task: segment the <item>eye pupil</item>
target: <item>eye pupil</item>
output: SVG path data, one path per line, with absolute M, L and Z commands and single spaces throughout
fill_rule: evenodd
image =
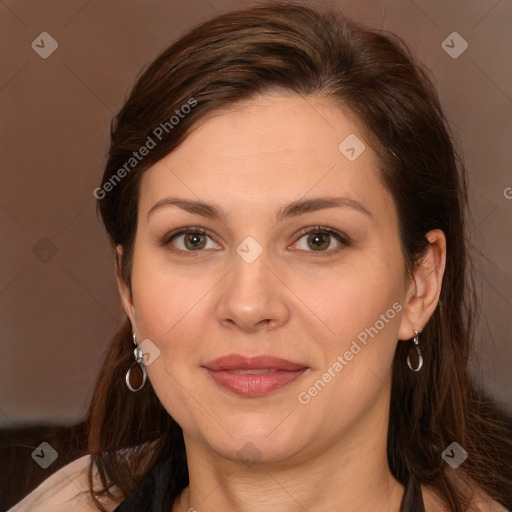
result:
M 328 234 L 316 233 L 315 234 L 311 234 L 308 238 L 308 242 L 311 242 L 315 245 L 311 247 L 313 247 L 317 249 L 324 249 L 329 246 Z
M 202 234 L 194 233 L 192 234 L 187 234 L 184 239 L 185 241 L 185 245 L 186 245 L 188 249 L 193 249 L 191 250 L 199 249 L 203 248 L 205 244 L 205 239 L 201 240 Z M 189 245 L 189 241 L 191 244 L 193 245 Z

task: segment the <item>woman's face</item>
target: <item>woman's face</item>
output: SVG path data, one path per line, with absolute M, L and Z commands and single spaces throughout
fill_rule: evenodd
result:
M 377 159 L 358 126 L 326 100 L 273 94 L 239 104 L 234 108 L 206 116 L 181 146 L 147 171 L 141 183 L 137 231 L 133 254 L 132 296 L 122 287 L 123 300 L 139 342 L 149 339 L 161 352 L 147 368 L 150 381 L 166 410 L 182 426 L 186 441 L 198 443 L 225 457 L 277 461 L 298 459 L 324 450 L 342 436 L 371 427 L 374 433 L 386 431 L 391 362 L 398 340 L 413 336 L 402 319 L 407 291 L 394 202 L 376 176 Z M 297 364 L 301 371 L 283 370 L 252 376 L 227 371 L 215 373 L 205 367 L 213 360 L 228 355 L 278 357 Z M 315 199 L 336 199 L 339 204 L 317 209 Z M 255 367 L 268 370 L 269 362 L 258 362 Z M 183 201 L 182 206 L 171 204 L 171 199 Z M 231 389 L 218 382 L 230 381 Z M 192 234 L 179 233 L 188 228 Z

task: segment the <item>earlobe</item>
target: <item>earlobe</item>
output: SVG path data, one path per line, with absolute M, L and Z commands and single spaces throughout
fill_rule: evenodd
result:
M 132 297 L 130 291 L 121 274 L 121 267 L 123 248 L 121 245 L 116 245 L 116 251 L 115 266 L 114 271 L 120 297 L 122 302 L 123 308 L 131 323 L 133 331 L 136 332 L 135 314 Z
M 415 329 L 421 332 L 436 309 L 441 291 L 446 262 L 446 239 L 443 231 L 436 229 L 428 232 L 426 236 L 429 242 L 422 257 L 419 262 L 409 286 L 404 311 L 399 330 L 399 339 L 406 340 L 413 338 Z

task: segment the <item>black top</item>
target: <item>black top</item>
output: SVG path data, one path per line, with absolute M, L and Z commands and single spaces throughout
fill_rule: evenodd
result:
M 172 465 L 170 457 L 168 460 L 153 467 L 140 483 L 132 494 L 115 508 L 114 512 L 170 512 L 169 507 L 169 481 Z M 405 487 L 403 498 L 398 512 L 425 512 L 424 504 L 420 485 L 410 473 L 409 479 Z

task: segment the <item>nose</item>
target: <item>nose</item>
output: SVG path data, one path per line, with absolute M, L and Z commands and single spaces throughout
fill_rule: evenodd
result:
M 249 333 L 272 330 L 286 324 L 291 316 L 287 296 L 290 292 L 279 273 L 271 268 L 271 262 L 264 251 L 256 260 L 249 263 L 235 253 L 233 257 L 233 268 L 222 281 L 219 298 L 216 307 L 216 313 L 218 321 L 225 326 L 242 330 Z

